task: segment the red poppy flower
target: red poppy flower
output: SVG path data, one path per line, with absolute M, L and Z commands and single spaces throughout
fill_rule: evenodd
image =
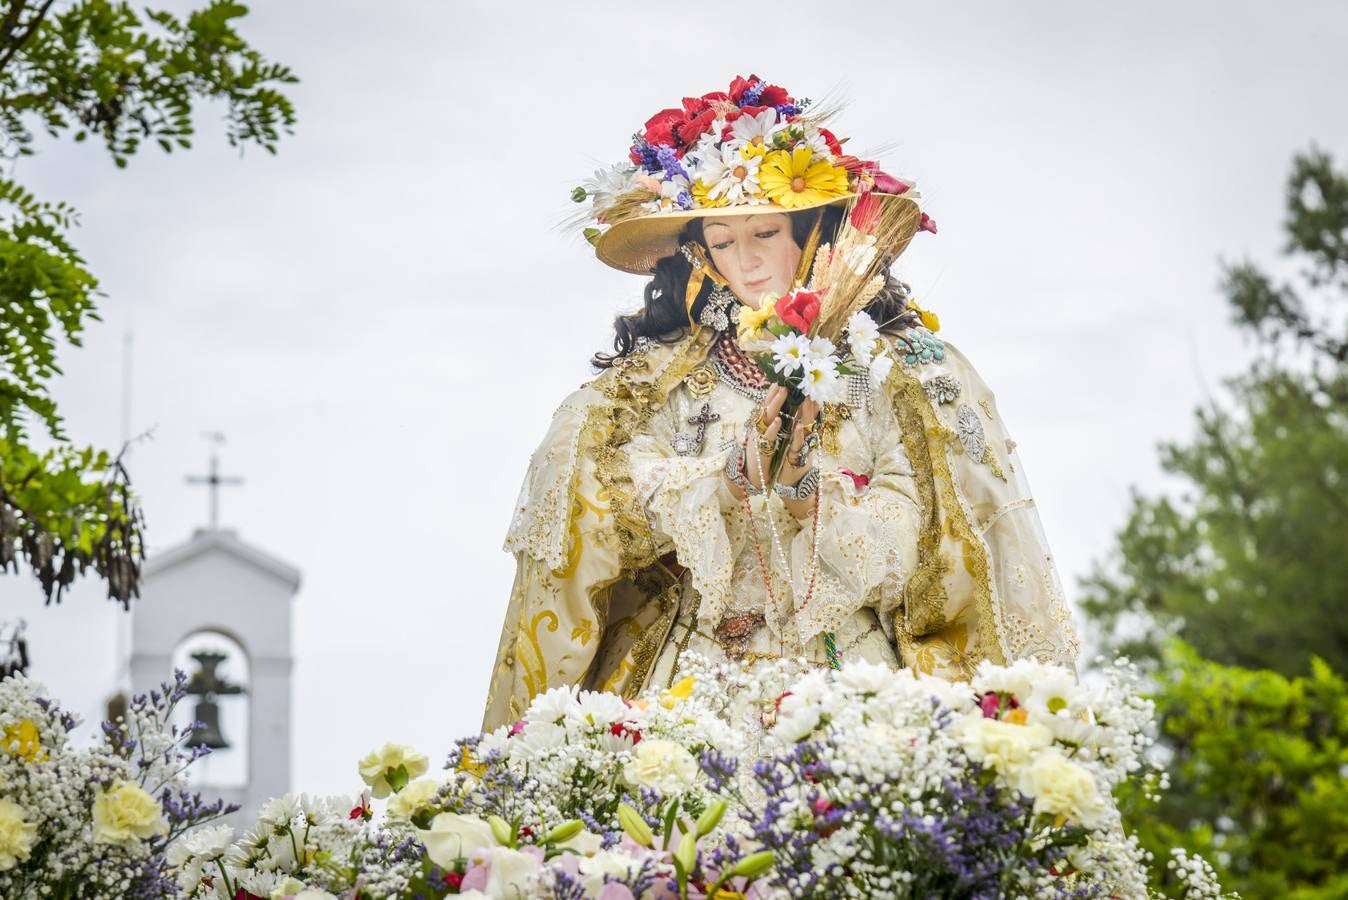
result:
M 716 117 L 716 111 L 707 109 L 697 115 L 678 127 L 677 134 L 684 144 L 694 144 L 701 135 L 711 127 Z
M 676 142 L 676 129 L 685 122 L 688 117 L 682 108 L 670 108 L 661 111 L 653 116 L 646 122 L 643 137 L 648 144 L 673 146 Z
M 778 317 L 787 325 L 795 328 L 803 334 L 808 332 L 821 310 L 821 301 L 819 292 L 796 290 L 784 296 L 776 302 L 775 311 Z

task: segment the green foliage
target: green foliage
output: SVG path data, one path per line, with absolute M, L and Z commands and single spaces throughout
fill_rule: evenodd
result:
M 1296 158 L 1287 191 L 1289 251 L 1302 265 L 1301 285 L 1277 284 L 1250 262 L 1225 267 L 1222 282 L 1237 323 L 1258 337 L 1267 351 L 1246 374 L 1229 382 L 1231 403 L 1226 407 L 1214 403 L 1196 412 L 1193 440 L 1161 446 L 1161 465 L 1185 485 L 1176 496 L 1135 496 L 1112 558 L 1084 580 L 1081 605 L 1107 648 L 1155 664 L 1163 636 L 1176 632 L 1206 657 L 1227 664 L 1270 668 L 1288 675 L 1304 670 L 1310 655 L 1318 655 L 1338 671 L 1348 671 L 1348 625 L 1339 613 L 1348 590 L 1348 562 L 1343 536 L 1348 528 L 1348 291 L 1348 177 L 1335 171 L 1329 156 L 1315 150 Z
M 143 17 L 128 4 L 100 0 L 82 0 L 57 15 L 48 15 L 50 4 L 8 3 L 0 37 L 0 126 L 20 154 L 32 152 L 30 122 L 54 136 L 73 128 L 78 142 L 93 134 L 103 139 L 118 166 L 124 166 L 144 140 L 153 140 L 166 152 L 191 146 L 194 100 L 213 98 L 227 103 L 227 138 L 231 145 L 255 143 L 274 153 L 280 129 L 289 130 L 295 120 L 293 105 L 277 88 L 297 80 L 287 67 L 269 63 L 234 30 L 233 22 L 248 13 L 245 5 L 217 0 L 183 20 L 166 12 L 146 10 Z
M 1348 753 L 1348 684 L 1321 659 L 1312 658 L 1309 674 L 1291 678 L 1266 670 L 1253 671 L 1207 662 L 1186 644 L 1174 640 L 1165 647 L 1155 699 L 1164 740 L 1175 754 L 1168 765 L 1174 787 L 1156 805 L 1144 800 L 1135 786 L 1127 786 L 1119 799 L 1126 825 L 1158 859 L 1164 859 L 1171 847 L 1184 846 L 1202 854 L 1217 870 L 1222 886 L 1250 898 L 1290 898 L 1294 900 L 1327 900 L 1348 896 Z M 1165 872 L 1157 872 L 1159 887 L 1165 887 Z
M 97 281 L 67 235 L 77 222 L 74 210 L 63 204 L 42 202 L 0 171 L 0 571 L 17 571 L 26 560 L 42 585 L 48 602 L 57 601 L 76 576 L 91 568 L 106 581 L 109 595 L 126 606 L 139 589 L 143 517 L 120 459 L 100 449 L 71 447 L 48 386 L 59 373 L 58 352 L 66 345 L 78 347 L 86 322 L 96 319 Z M 226 106 L 226 136 L 231 145 L 256 144 L 273 153 L 281 131 L 289 131 L 295 119 L 292 103 L 278 89 L 297 80 L 287 68 L 268 62 L 233 29 L 247 7 L 217 0 L 185 18 L 101 0 L 80 0 L 55 13 L 52 0 L 21 2 L 0 3 L 0 156 L 10 159 L 34 153 L 35 132 L 82 141 L 92 135 L 102 139 L 117 166 L 122 168 L 147 139 L 166 151 L 190 148 L 197 100 L 216 100 Z M 50 448 L 42 453 L 30 447 L 29 427 L 37 421 Z
M 1348 410 L 1299 375 L 1268 370 L 1233 382 L 1236 411 L 1214 407 L 1197 412 L 1197 433 L 1190 443 L 1163 446 L 1161 462 L 1165 471 L 1183 478 L 1189 487 L 1178 497 L 1134 495 L 1127 522 L 1118 535 L 1118 563 L 1112 571 L 1099 568 L 1086 581 L 1081 608 L 1118 651 L 1140 659 L 1157 657 L 1159 627 L 1135 638 L 1120 623 L 1138 615 L 1170 626 L 1208 658 L 1235 665 L 1270 668 L 1288 675 L 1303 670 L 1310 655 L 1319 655 L 1337 670 L 1348 671 L 1348 624 L 1341 613 L 1348 590 L 1348 553 L 1344 552 L 1348 523 Z

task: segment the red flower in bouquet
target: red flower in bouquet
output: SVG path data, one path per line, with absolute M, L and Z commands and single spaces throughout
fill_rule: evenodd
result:
M 716 117 L 716 111 L 712 109 L 706 109 L 677 127 L 677 134 L 684 144 L 694 144 L 704 132 L 710 129 Z
M 820 127 L 818 130 L 832 154 L 839 157 L 843 156 L 841 143 L 833 133 L 827 128 Z
M 850 214 L 850 225 L 864 234 L 872 234 L 881 209 L 881 203 L 872 192 L 867 191 L 860 196 L 855 203 Z
M 880 193 L 898 195 L 905 193 L 909 190 L 910 185 L 892 176 L 877 169 L 872 175 L 875 190 Z
M 785 324 L 798 330 L 803 334 L 807 333 L 821 310 L 821 301 L 819 292 L 800 290 L 796 290 L 780 298 L 775 305 L 775 313 Z
M 772 107 L 795 103 L 785 88 L 774 85 L 765 85 L 757 75 L 752 74 L 746 78 L 738 76 L 731 83 L 729 93 L 729 99 L 737 105 L 742 105 L 745 94 L 757 92 L 757 96 L 750 105 Z
M 617 722 L 612 725 L 609 730 L 612 735 L 630 740 L 633 747 L 642 740 L 642 734 L 640 729 L 633 727 L 631 723 L 623 722 Z
M 668 108 L 657 113 L 646 122 L 643 138 L 647 143 L 654 146 L 659 145 L 675 146 L 678 142 L 676 135 L 677 129 L 687 121 L 688 116 L 683 108 Z

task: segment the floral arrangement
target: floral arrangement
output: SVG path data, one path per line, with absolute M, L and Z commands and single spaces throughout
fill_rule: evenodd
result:
M 181 775 L 204 751 L 187 749 L 170 716 L 185 694 L 186 677 L 133 700 L 124 719 L 105 724 L 103 744 L 77 751 L 68 742 L 76 722 L 22 675 L 0 681 L 0 897 L 189 897 L 251 900 L 479 897 L 626 900 L 775 900 L 788 897 L 989 898 L 1006 896 L 1147 898 L 1148 855 L 1124 831 L 1111 793 L 1127 778 L 1159 791 L 1166 777 L 1147 762 L 1154 709 L 1140 694 L 1137 668 L 1120 660 L 1082 683 L 1068 670 L 1028 660 L 1001 667 L 984 661 L 969 683 L 954 683 L 856 661 L 837 671 L 806 669 L 788 660 L 750 672 L 686 655 L 683 679 L 630 701 L 603 692 L 555 689 L 537 696 L 518 723 L 456 742 L 440 775 L 431 776 L 428 756 L 388 743 L 358 761 L 365 788 L 358 798 L 289 795 L 269 801 L 244 834 L 212 821 L 234 810 L 186 793 Z M 1184 898 L 1225 898 L 1205 860 L 1175 849 L 1167 866 L 1182 874 Z
M 187 790 L 184 775 L 189 766 L 208 752 L 205 748 L 186 749 L 188 732 L 171 725 L 174 709 L 186 694 L 187 677 L 179 671 L 173 683 L 132 699 L 125 715 L 115 722 L 103 722 L 103 742 L 86 749 L 72 747 L 69 736 L 79 722 L 46 696 L 43 687 L 19 674 L 0 680 L 0 896 L 18 898 L 41 896 L 107 898 L 175 896 L 170 855 L 188 830 L 235 811 L 221 801 L 207 802 Z
M 907 194 L 915 184 L 884 173 L 876 162 L 845 153 L 842 140 L 823 125 L 837 109 L 794 97 L 785 89 L 754 76 L 735 78 L 726 91 L 710 92 L 657 112 L 633 138 L 627 162 L 596 171 L 593 177 L 571 193 L 575 202 L 592 201 L 588 215 L 597 225 L 610 225 L 629 217 L 659 211 L 771 204 L 788 209 L 812 205 L 822 200 L 873 191 L 891 194 Z M 936 224 L 924 214 L 920 227 L 935 233 Z M 599 229 L 590 228 L 586 236 L 596 238 Z
M 1163 788 L 1165 778 L 1145 761 L 1153 735 L 1151 703 L 1140 698 L 1137 669 L 1121 660 L 1084 684 L 1067 670 L 1027 660 L 1003 667 L 984 662 L 970 683 L 953 683 L 856 661 L 839 671 L 804 670 L 787 661 L 751 673 L 688 656 L 684 679 L 630 702 L 608 694 L 557 688 L 537 696 L 518 723 L 457 742 L 440 776 L 429 776 L 429 759 L 412 749 L 389 743 L 359 762 L 367 790 L 355 801 L 285 797 L 267 804 L 256 825 L 235 841 L 226 828 L 203 828 L 174 848 L 180 886 L 186 896 L 232 898 L 522 897 L 617 900 L 762 900 L 792 897 L 1148 897 L 1146 854 L 1123 832 L 1111 790 L 1126 778 Z M 1170 865 L 1184 868 L 1185 898 L 1223 898 L 1206 862 L 1177 850 Z

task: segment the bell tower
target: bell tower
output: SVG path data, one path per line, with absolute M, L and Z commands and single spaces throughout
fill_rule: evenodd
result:
M 292 603 L 302 581 L 298 569 L 239 538 L 234 530 L 218 527 L 218 488 L 229 481 L 219 476 L 213 454 L 211 475 L 200 482 L 211 486 L 211 527 L 197 530 L 189 541 L 154 554 L 144 565 L 141 598 L 131 607 L 130 678 L 133 693 L 144 693 L 171 679 L 175 667 L 189 675 L 188 694 L 180 704 L 181 726 L 194 721 L 203 723 L 191 740 L 214 749 L 203 761 L 192 788 L 240 805 L 244 816 L 254 815 L 266 799 L 286 793 L 291 787 L 292 695 Z

